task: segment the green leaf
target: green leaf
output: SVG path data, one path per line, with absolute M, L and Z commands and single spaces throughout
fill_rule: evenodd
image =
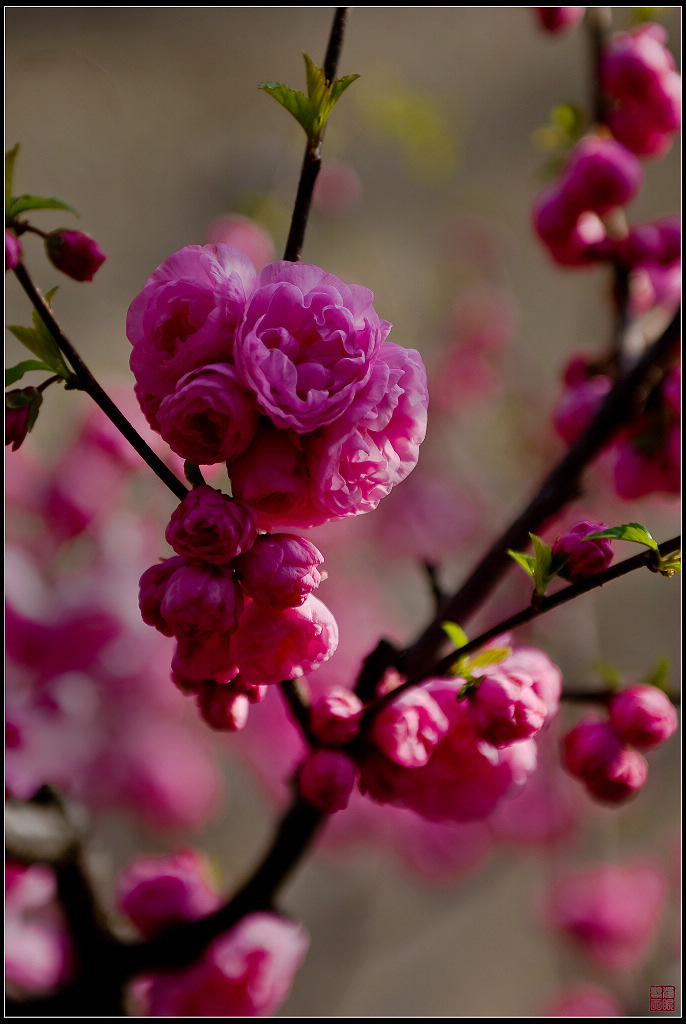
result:
M 36 360 L 25 360 L 5 370 L 5 387 L 8 387 L 20 380 L 26 372 L 38 370 L 50 371 L 54 368 L 44 362 Z
M 41 328 L 30 328 L 17 325 L 12 325 L 7 328 L 24 346 L 55 372 L 66 379 L 71 375 L 51 334 L 41 321 Z M 38 315 L 34 313 L 34 318 Z
M 664 655 L 659 660 L 651 672 L 642 681 L 647 685 L 653 686 L 666 692 L 670 666 L 670 659 Z
M 622 540 L 642 544 L 654 550 L 658 548 L 657 543 L 647 529 L 640 524 L 635 522 L 629 523 L 599 531 L 587 535 L 583 540 L 594 539 L 602 539 L 604 538 Z
M 610 689 L 620 689 L 623 679 L 619 669 L 612 663 L 603 659 L 601 659 L 594 664 L 594 669 Z
M 10 220 L 29 210 L 54 209 L 58 209 L 68 211 L 79 217 L 78 212 L 71 206 L 58 199 L 37 196 L 28 194 L 12 198 L 10 202 L 6 215 Z
M 535 568 L 535 561 L 534 557 L 508 548 L 507 554 L 518 564 L 523 568 L 528 575 L 534 578 Z
M 5 216 L 6 220 L 10 219 L 8 215 L 12 197 L 12 187 L 14 167 L 20 146 L 18 142 L 12 149 L 6 152 L 5 163 Z
M 512 647 L 506 647 L 502 648 L 486 648 L 472 657 L 467 656 L 463 659 L 465 668 L 470 672 L 474 670 L 489 667 L 500 663 L 512 653 Z
M 303 54 L 306 72 L 307 95 L 277 82 L 261 82 L 259 88 L 269 93 L 292 114 L 304 130 L 313 145 L 317 145 L 321 139 L 322 131 L 333 108 L 345 89 L 359 76 L 351 75 L 338 79 L 331 83 L 327 82 L 323 68 L 319 67 L 307 54 Z
M 456 623 L 448 621 L 441 622 L 441 627 L 445 633 L 457 649 L 463 647 L 468 641 L 467 633 Z

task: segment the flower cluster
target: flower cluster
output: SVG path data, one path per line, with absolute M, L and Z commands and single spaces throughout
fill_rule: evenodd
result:
M 281 526 L 307 527 L 372 510 L 414 467 L 426 428 L 426 374 L 419 354 L 386 340 L 392 325 L 377 316 L 370 290 L 348 284 L 316 267 L 282 261 L 265 266 L 258 277 L 252 264 L 241 252 L 221 243 L 186 247 L 166 260 L 151 276 L 130 306 L 127 325 L 137 397 L 151 425 L 180 457 L 200 465 L 226 462 L 234 496 L 254 508 L 260 530 Z
M 594 715 L 585 717 L 565 736 L 563 743 L 563 763 L 570 774 L 582 781 L 589 795 L 604 803 L 619 804 L 630 798 L 645 784 L 647 777 L 647 762 L 639 751 L 654 749 L 672 736 L 678 726 L 676 710 L 664 692 L 652 686 L 635 684 L 612 696 L 609 702 L 609 719 Z
M 324 557 L 310 541 L 287 534 L 258 534 L 255 514 L 249 506 L 204 484 L 192 490 L 174 512 L 166 530 L 166 539 L 177 554 L 147 569 L 140 581 L 140 607 L 143 620 L 178 642 L 172 664 L 173 678 L 182 691 L 194 694 L 203 718 L 216 729 L 235 730 L 244 727 L 250 703 L 262 701 L 267 685 L 306 674 L 330 657 L 339 642 L 336 622 L 324 604 L 312 594 L 322 578 L 318 568 Z
M 295 972 L 304 958 L 308 943 L 306 934 L 300 926 L 270 913 L 253 913 L 243 918 L 229 931 L 217 937 L 191 967 L 147 976 L 134 983 L 134 994 L 143 1015 L 172 1017 L 263 1016 L 272 1014 L 287 996 Z M 119 907 L 147 938 L 172 924 L 198 919 L 218 908 L 220 897 L 211 880 L 206 862 L 196 851 L 183 851 L 171 856 L 137 858 L 118 877 L 117 896 Z

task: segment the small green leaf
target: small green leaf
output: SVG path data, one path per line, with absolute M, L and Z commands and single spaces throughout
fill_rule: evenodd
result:
M 8 387 L 20 380 L 26 372 L 38 370 L 50 371 L 54 368 L 44 362 L 36 360 L 25 360 L 5 370 L 5 387 Z
M 6 216 L 10 220 L 29 210 L 58 209 L 68 211 L 79 217 L 78 212 L 71 206 L 58 199 L 37 196 L 29 194 L 11 198 Z
M 41 322 L 42 328 L 29 328 L 18 325 L 12 325 L 7 328 L 23 345 L 43 362 L 47 364 L 49 368 L 66 379 L 71 375 L 49 330 Z
M 472 657 L 464 657 L 466 671 L 472 672 L 476 669 L 486 668 L 500 663 L 512 653 L 512 647 L 505 647 L 503 648 L 487 648 L 481 651 Z
M 441 627 L 445 633 L 457 649 L 461 648 L 469 641 L 466 633 L 458 624 L 448 621 L 441 622 Z
M 305 131 L 310 139 L 314 129 L 314 121 L 312 108 L 309 99 L 302 92 L 289 88 L 281 83 L 260 83 L 259 88 L 269 93 L 287 110 L 291 113 Z
M 666 692 L 670 666 L 670 659 L 664 655 L 659 660 L 651 672 L 642 681 L 647 685 L 653 686 Z
M 12 149 L 6 152 L 5 163 L 5 216 L 6 220 L 10 219 L 8 215 L 12 197 L 12 187 L 14 168 L 15 163 L 20 147 L 18 142 Z
M 526 571 L 528 575 L 534 578 L 535 566 L 535 561 L 534 557 L 523 553 L 508 549 L 507 554 Z
M 594 670 L 606 684 L 611 689 L 620 689 L 623 679 L 619 669 L 612 663 L 603 659 L 601 659 L 594 664 Z
M 303 54 L 306 70 L 307 95 L 282 84 L 274 82 L 261 82 L 259 88 L 269 93 L 292 114 L 305 131 L 311 143 L 316 146 L 320 141 L 323 129 L 332 110 L 341 95 L 358 75 L 345 76 L 331 83 L 327 82 L 323 68 L 319 67 L 307 54 Z
M 604 538 L 622 540 L 642 544 L 654 550 L 658 548 L 657 543 L 647 529 L 640 524 L 635 522 L 629 523 L 599 531 L 586 535 L 585 540 L 592 539 L 602 539 Z
M 667 578 L 671 578 L 677 573 L 681 573 L 681 554 L 679 550 L 661 558 L 659 563 L 658 572 Z

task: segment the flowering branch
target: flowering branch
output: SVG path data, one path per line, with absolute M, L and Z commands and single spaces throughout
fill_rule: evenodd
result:
M 154 452 L 99 384 L 57 322 L 52 313 L 49 306 L 34 284 L 24 265 L 20 262 L 14 269 L 14 274 L 63 354 L 71 364 L 75 380 L 69 382 L 70 386 L 86 392 L 96 403 L 115 426 L 153 471 L 181 501 L 188 492 L 185 486 Z
M 413 678 L 426 676 L 426 665 L 446 639 L 440 623 L 446 620 L 464 623 L 480 606 L 509 567 L 508 550 L 521 547 L 527 543 L 529 534 L 579 494 L 581 476 L 587 467 L 632 415 L 638 400 L 648 383 L 655 384 L 655 374 L 663 371 L 680 337 L 680 309 L 660 336 L 626 374 L 617 381 L 589 425 L 546 477 L 525 509 L 492 546 L 457 592 L 446 602 L 417 641 L 402 654 L 399 667 L 403 674 Z
M 308 139 L 303 161 L 288 238 L 283 259 L 296 262 L 300 260 L 314 188 L 321 164 L 321 139 L 314 140 Z M 335 78 L 349 7 L 338 7 L 335 12 L 324 63 L 324 72 L 327 83 L 331 83 Z

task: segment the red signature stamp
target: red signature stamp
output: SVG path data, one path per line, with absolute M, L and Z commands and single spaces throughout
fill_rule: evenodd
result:
M 650 986 L 650 1011 L 675 1011 L 675 986 Z

